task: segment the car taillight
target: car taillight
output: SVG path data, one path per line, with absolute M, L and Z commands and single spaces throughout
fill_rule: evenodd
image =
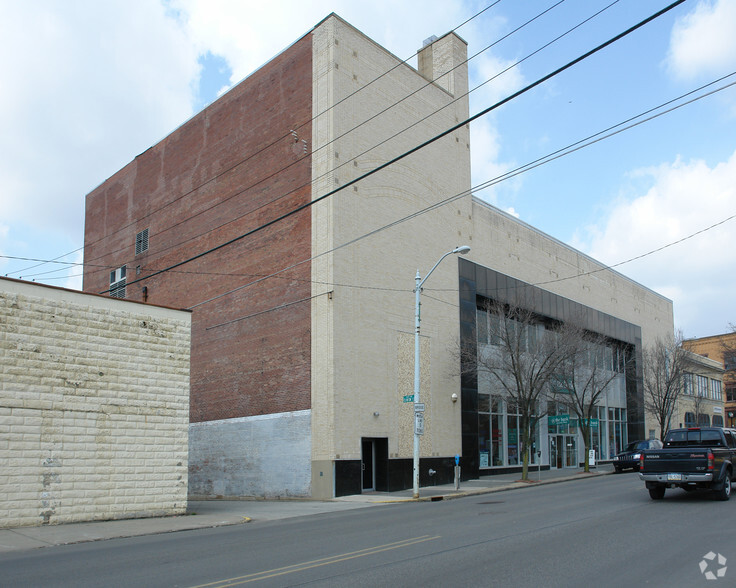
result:
M 708 460 L 708 470 L 713 470 L 714 468 L 714 455 L 712 452 L 708 452 L 707 458 Z
M 644 467 L 644 456 L 643 452 L 640 456 L 639 461 L 639 466 L 642 471 Z

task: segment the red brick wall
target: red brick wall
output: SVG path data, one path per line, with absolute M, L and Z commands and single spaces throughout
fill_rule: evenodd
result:
M 150 148 L 88 195 L 86 205 L 84 291 L 99 292 L 109 289 L 109 270 L 127 264 L 127 298 L 180 308 L 192 308 L 191 421 L 197 422 L 310 408 L 310 302 L 278 307 L 311 296 L 310 262 L 201 305 L 206 301 L 311 257 L 311 213 L 309 209 L 197 260 L 134 284 L 130 283 L 243 234 L 311 199 L 311 157 L 304 154 L 302 141 L 296 144 L 289 131 L 298 127 L 299 139 L 306 138 L 311 148 L 312 84 L 311 35 L 307 35 L 155 146 Z M 135 257 L 135 234 L 149 228 L 149 251 Z

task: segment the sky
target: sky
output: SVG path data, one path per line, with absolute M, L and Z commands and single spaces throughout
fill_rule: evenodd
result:
M 397 56 L 416 66 L 415 54 L 426 38 L 453 30 L 468 42 L 472 116 L 541 78 L 668 5 L 670 0 L 481 0 L 375 0 L 369 3 L 350 0 L 282 0 L 268 3 L 245 0 L 0 0 L 0 244 L 0 275 L 80 289 L 85 197 L 91 190 L 307 32 L 333 11 Z M 499 179 L 476 195 L 555 238 L 578 249 L 673 301 L 675 325 L 687 338 L 726 333 L 736 322 L 736 159 L 736 84 L 736 58 L 736 0 L 689 0 L 646 26 L 471 123 L 472 182 L 475 187 Z M 520 174 L 504 175 L 667 103 L 675 110 L 596 142 Z

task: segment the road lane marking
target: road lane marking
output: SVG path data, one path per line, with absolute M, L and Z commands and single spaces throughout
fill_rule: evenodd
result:
M 425 535 L 400 541 L 372 547 L 360 550 L 296 564 L 223 580 L 211 583 L 199 585 L 191 588 L 224 588 L 244 584 L 255 581 L 306 570 L 322 566 L 335 564 L 352 559 L 410 546 L 440 538 L 440 536 Z

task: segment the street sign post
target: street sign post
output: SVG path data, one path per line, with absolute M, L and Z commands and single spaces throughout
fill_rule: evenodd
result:
M 415 412 L 415 435 L 424 435 L 424 412 Z

